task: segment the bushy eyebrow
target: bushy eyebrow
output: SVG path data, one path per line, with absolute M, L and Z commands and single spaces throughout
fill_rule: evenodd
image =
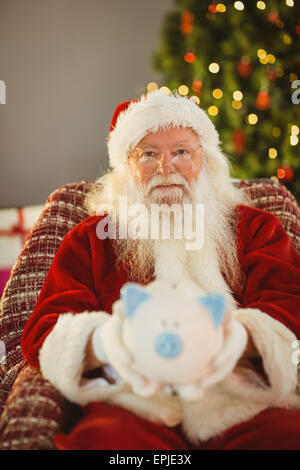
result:
M 143 144 L 138 147 L 142 149 L 150 147 L 158 149 L 159 148 L 160 148 L 159 146 L 154 144 L 149 143 L 147 144 Z M 182 145 L 186 145 L 190 146 L 191 145 L 190 143 L 185 141 L 180 141 L 182 142 L 177 142 L 171 145 L 173 146 L 173 147 Z

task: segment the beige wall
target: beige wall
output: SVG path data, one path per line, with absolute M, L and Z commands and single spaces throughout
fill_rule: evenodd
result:
M 152 52 L 159 42 L 159 34 L 163 21 L 163 15 L 174 4 L 171 0 L 0 0 L 0 80 L 4 80 L 6 85 L 6 104 L 0 104 L 0 207 L 24 206 L 43 203 L 52 191 L 65 183 L 84 180 L 93 180 L 107 167 L 106 138 L 113 111 L 119 102 L 139 96 L 147 82 L 160 79 L 152 70 L 151 61 Z

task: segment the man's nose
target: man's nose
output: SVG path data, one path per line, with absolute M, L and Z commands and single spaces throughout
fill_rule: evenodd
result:
M 160 163 L 159 168 L 159 172 L 162 174 L 160 175 L 166 176 L 174 172 L 174 171 L 173 167 L 171 163 L 172 159 L 171 155 L 167 152 L 165 153 L 163 153 L 159 163 Z

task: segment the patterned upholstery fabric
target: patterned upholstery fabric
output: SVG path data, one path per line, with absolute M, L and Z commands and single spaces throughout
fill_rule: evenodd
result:
M 0 357 L 0 449 L 54 449 L 52 437 L 57 432 L 67 428 L 78 411 L 75 407 L 68 403 L 50 383 L 43 378 L 39 372 L 27 366 L 20 349 L 20 340 L 24 326 L 32 312 L 52 261 L 65 235 L 74 227 L 88 216 L 83 207 L 85 195 L 96 183 L 80 182 L 63 186 L 50 195 L 43 211 L 28 237 L 15 265 L 2 296 L 0 307 L 0 344 L 5 345 L 5 356 Z M 300 210 L 293 196 L 285 187 L 270 180 L 236 181 L 250 196 L 254 206 L 275 214 L 279 218 L 297 250 L 300 252 Z

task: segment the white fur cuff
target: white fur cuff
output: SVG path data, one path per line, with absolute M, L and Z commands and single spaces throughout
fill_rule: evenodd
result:
M 296 340 L 296 336 L 284 325 L 267 314 L 258 309 L 247 308 L 235 311 L 235 318 L 244 325 L 250 333 L 254 344 L 259 352 L 263 362 L 264 369 L 268 377 L 271 387 L 273 399 L 279 402 L 290 393 L 295 391 L 297 384 L 297 367 L 292 360 L 292 343 Z
M 40 350 L 39 359 L 42 374 L 70 401 L 83 406 L 92 401 L 103 401 L 116 392 L 120 391 L 123 386 L 121 382 L 111 386 L 104 378 L 89 379 L 85 384 L 82 379 L 82 375 L 84 364 L 85 353 L 87 342 L 94 329 L 105 324 L 110 315 L 104 312 L 85 312 L 78 314 L 74 314 L 68 313 L 60 315 L 54 328 L 46 338 Z

